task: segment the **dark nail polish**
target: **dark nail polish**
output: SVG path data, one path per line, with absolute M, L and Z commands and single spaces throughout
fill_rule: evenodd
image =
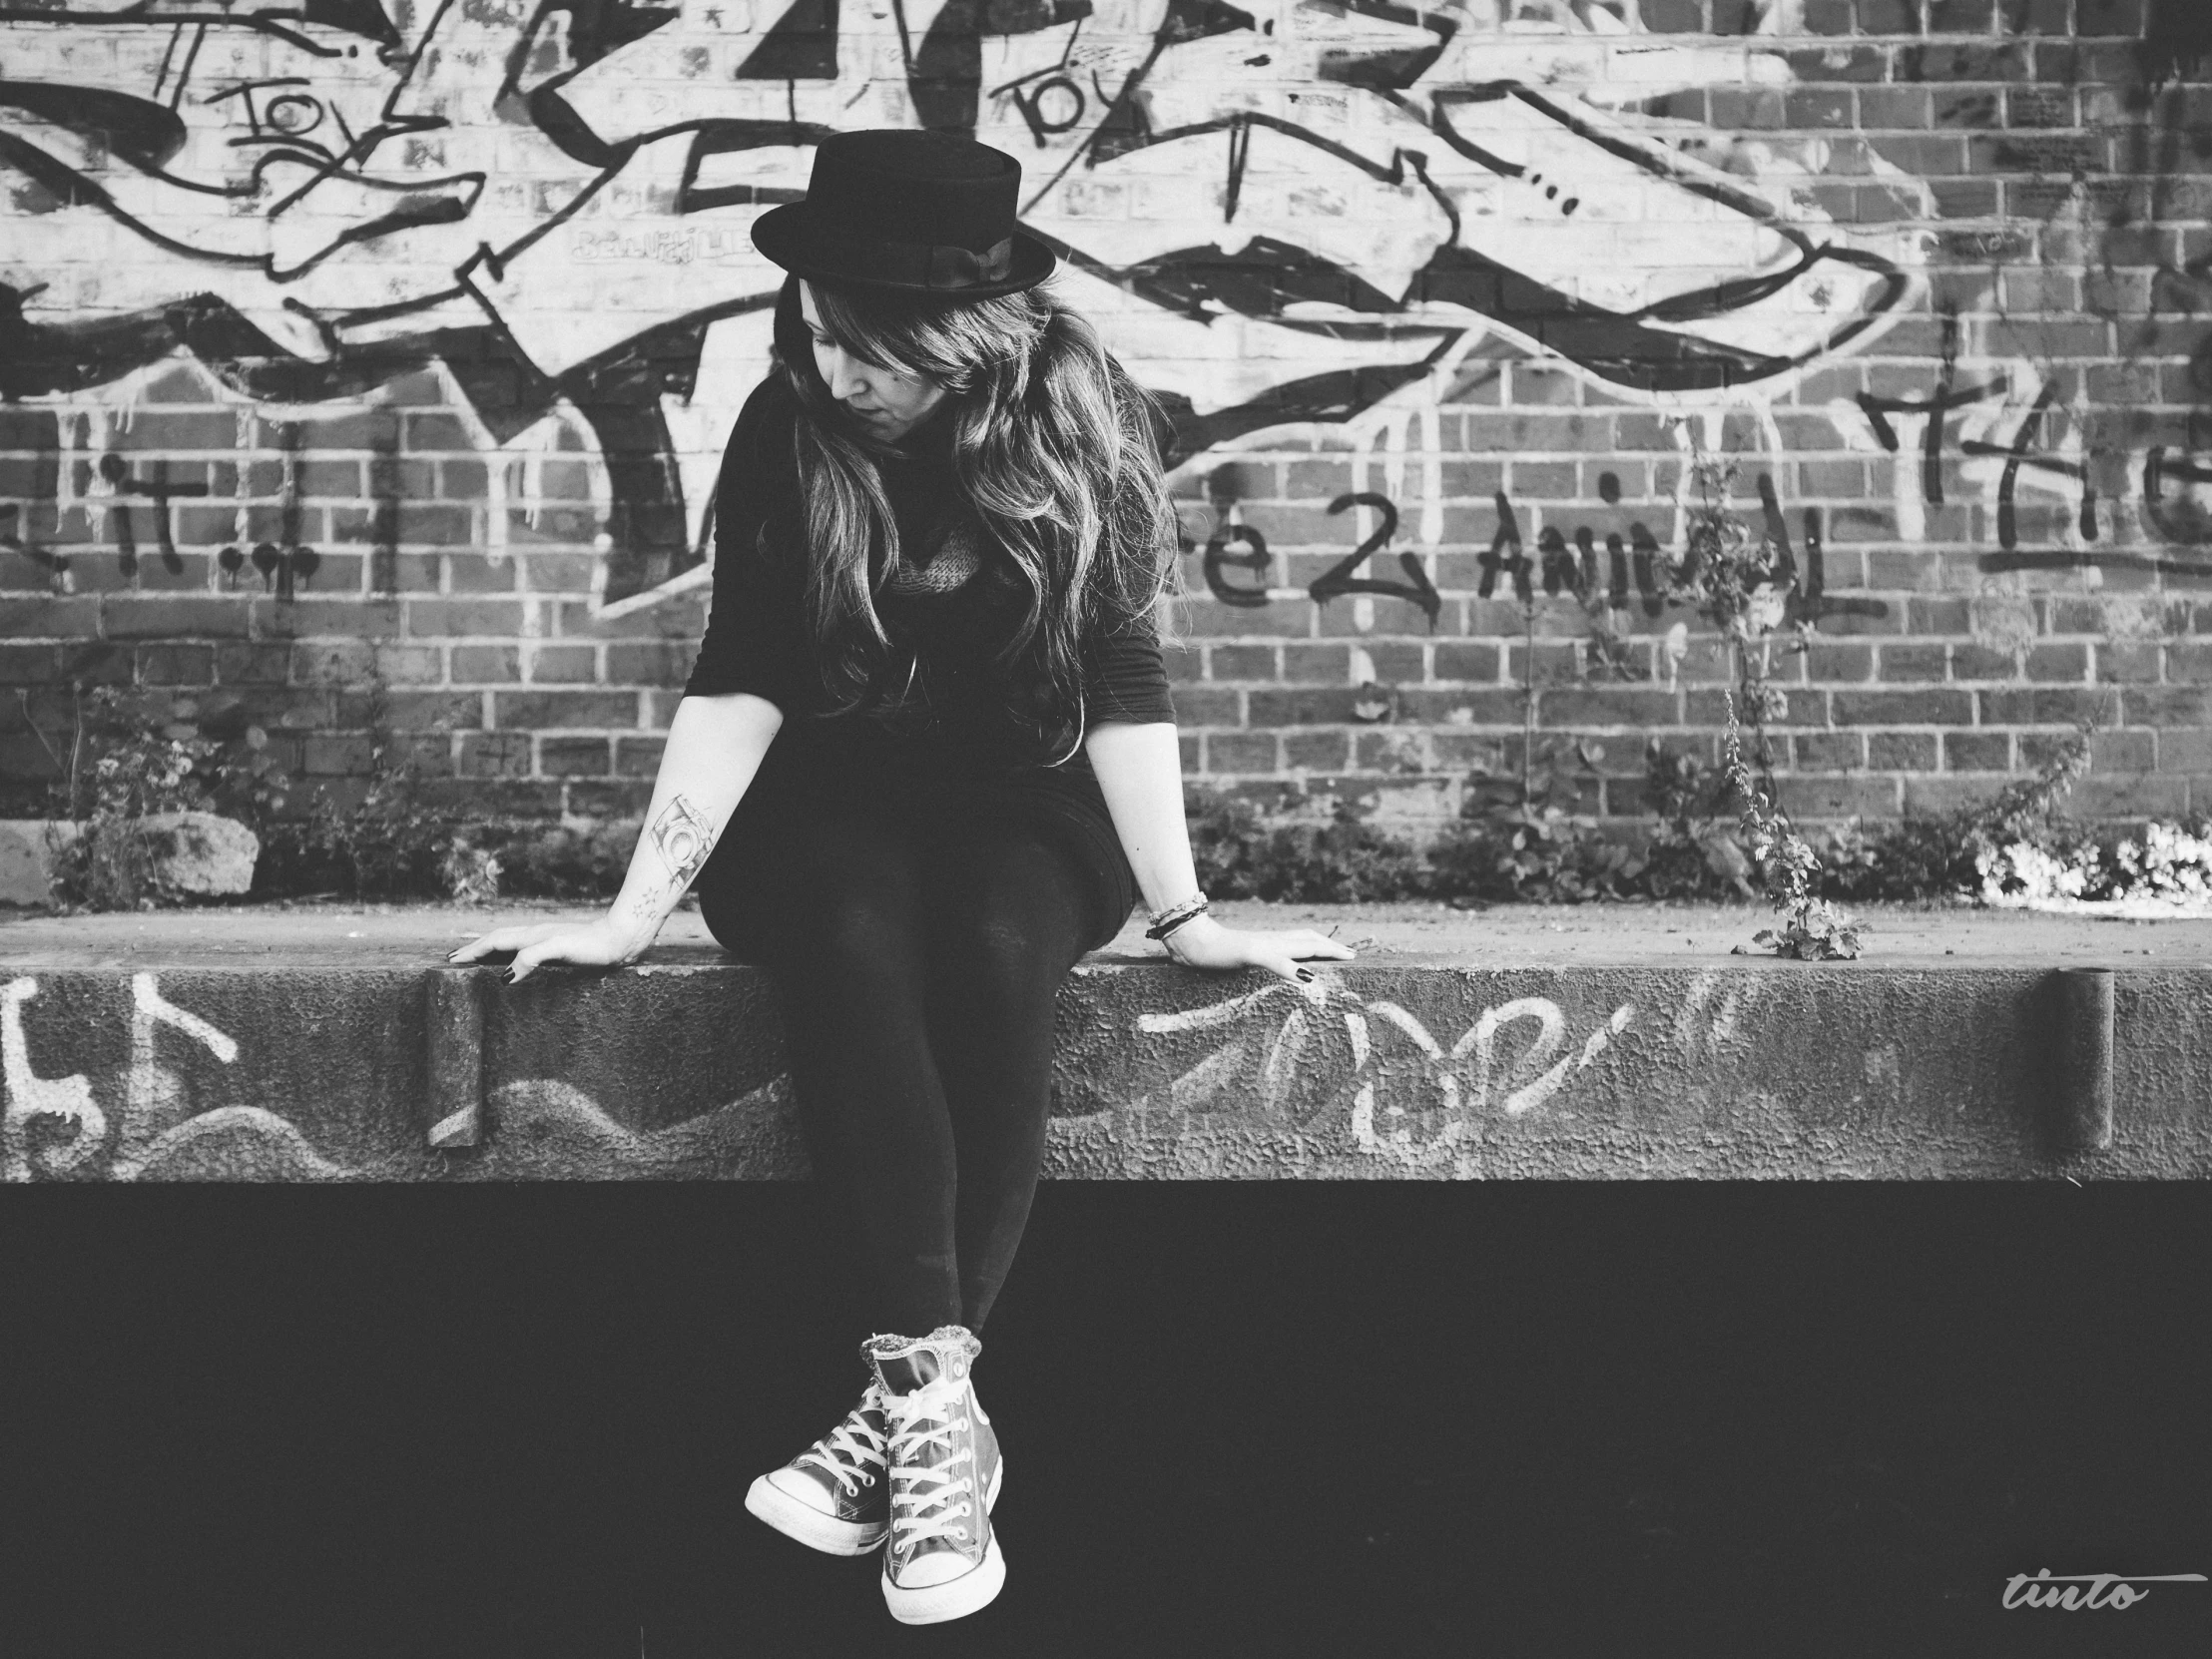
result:
M 1312 981 L 1315 976 L 1311 970 L 1302 968 L 1298 970 L 1298 977 L 1304 981 Z

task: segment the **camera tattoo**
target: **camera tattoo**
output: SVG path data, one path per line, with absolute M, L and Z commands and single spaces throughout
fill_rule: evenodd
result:
M 715 832 L 710 823 L 681 795 L 674 796 L 650 830 L 653 846 L 681 889 L 695 877 L 706 862 L 715 842 Z

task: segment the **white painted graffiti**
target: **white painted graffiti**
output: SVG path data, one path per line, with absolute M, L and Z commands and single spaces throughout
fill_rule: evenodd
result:
M 1576 1047 L 1569 1043 L 1569 1019 L 1556 1002 L 1541 996 L 1521 996 L 1483 1009 L 1447 1047 L 1418 1015 L 1387 999 L 1359 997 L 1323 975 L 1309 984 L 1273 986 L 1198 1008 L 1138 1016 L 1139 1033 L 1166 1037 L 1234 1028 L 1291 989 L 1297 996 L 1271 1035 L 1237 1034 L 1185 1070 L 1169 1083 L 1165 1101 L 1178 1113 L 1199 1109 L 1234 1086 L 1254 1078 L 1264 1111 L 1272 1116 L 1293 1107 L 1293 1096 L 1319 1087 L 1329 1113 L 1343 1112 L 1344 1132 L 1358 1152 L 1413 1163 L 1447 1155 L 1472 1134 L 1480 1115 L 1493 1109 L 1506 1120 L 1519 1119 L 1553 1102 L 1573 1076 L 1590 1067 L 1635 1018 L 1634 1005 L 1623 1003 Z M 1325 1023 L 1333 1006 L 1349 1047 L 1350 1068 L 1331 1076 L 1321 1051 Z M 1431 1133 L 1417 1135 L 1415 1119 L 1440 1119 Z M 1519 1026 L 1533 1025 L 1533 1039 L 1516 1049 Z M 1411 1047 L 1411 1062 L 1386 1048 Z
M 133 975 L 129 1049 L 119 1118 L 113 1119 L 96 1103 L 90 1079 L 82 1073 L 48 1079 L 35 1072 L 24 1022 L 24 1007 L 40 994 L 38 979 L 23 975 L 0 987 L 0 1079 L 5 1082 L 6 1108 L 0 1119 L 0 1180 L 19 1182 L 78 1170 L 112 1147 L 111 1179 L 132 1179 L 186 1137 L 208 1129 L 214 1113 L 194 1114 L 177 1073 L 160 1062 L 156 1034 L 165 1027 L 191 1040 L 228 1067 L 239 1058 L 238 1042 L 203 1018 L 170 1002 L 161 994 L 156 974 L 144 972 Z M 50 1132 L 33 1135 L 39 1125 L 72 1130 L 69 1139 L 57 1142 Z M 224 1108 L 224 1123 L 241 1113 L 273 1117 L 250 1108 Z
M 1265 429 L 1437 404 L 1474 347 L 1553 360 L 1620 395 L 1725 407 L 1873 339 L 1909 306 L 1934 202 L 1927 186 L 1853 134 L 1771 131 L 1747 141 L 1687 114 L 1655 114 L 1674 93 L 1782 96 L 1796 0 L 1752 0 L 1749 35 L 1692 39 L 1645 29 L 1636 0 L 1455 0 L 1417 9 L 1363 0 L 682 0 L 682 4 L 245 0 L 216 9 L 192 0 L 0 1 L 0 392 L 60 407 L 72 431 L 136 371 L 186 350 L 212 362 L 216 400 L 357 398 L 375 370 L 511 357 L 539 404 L 479 414 L 478 446 L 522 456 L 557 410 L 575 413 L 620 534 L 670 543 L 602 588 L 616 606 L 703 581 L 712 486 L 732 420 L 766 363 L 777 272 L 750 245 L 752 220 L 806 188 L 815 143 L 830 131 L 890 125 L 966 131 L 1023 159 L 1023 222 L 1064 251 L 1063 286 L 1177 416 L 1180 454 L 1206 453 Z M 1842 179 L 1892 209 L 1839 225 L 1821 194 Z M 1386 416 L 1359 439 L 1403 465 L 1403 416 Z M 273 342 L 286 362 L 267 386 L 247 361 Z M 615 467 L 609 457 L 644 446 L 655 465 Z
M 0 1066 L 4 1066 L 7 1101 L 4 1117 L 0 1117 L 0 1180 L 21 1181 L 31 1178 L 27 1133 L 32 1121 L 46 1117 L 73 1126 L 74 1136 L 66 1145 L 47 1152 L 47 1167 L 61 1173 L 76 1167 L 104 1144 L 108 1128 L 106 1116 L 95 1102 L 88 1078 L 81 1074 L 49 1079 L 37 1077 L 32 1068 L 22 1021 L 22 1004 L 38 994 L 38 980 L 23 976 L 0 988 Z

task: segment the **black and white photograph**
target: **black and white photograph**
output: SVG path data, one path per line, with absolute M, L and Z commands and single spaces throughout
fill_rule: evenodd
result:
M 0 0 L 0 1654 L 9 1659 L 806 1659 L 810 1656 L 2181 1656 L 2212 1648 L 2212 5 L 2143 0 Z

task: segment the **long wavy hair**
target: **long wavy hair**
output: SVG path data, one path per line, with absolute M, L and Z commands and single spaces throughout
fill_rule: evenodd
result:
M 947 400 L 930 418 L 947 421 L 956 491 L 986 543 L 1001 549 L 1026 603 L 996 663 L 1026 705 L 1012 708 L 1050 747 L 1074 754 L 1085 728 L 1078 652 L 1090 629 L 1173 628 L 1161 598 L 1174 592 L 1179 524 L 1163 480 L 1159 453 L 1167 422 L 1154 401 L 1105 349 L 1094 326 L 1043 285 L 1000 297 L 963 301 L 813 282 L 823 329 L 852 356 L 942 384 Z M 808 609 L 831 712 L 896 716 L 912 684 L 914 665 L 901 661 L 877 611 L 876 596 L 905 556 L 875 460 L 884 447 L 841 411 L 818 369 L 794 276 L 780 294 L 775 327 L 776 359 L 803 407 L 795 442 L 809 550 Z

